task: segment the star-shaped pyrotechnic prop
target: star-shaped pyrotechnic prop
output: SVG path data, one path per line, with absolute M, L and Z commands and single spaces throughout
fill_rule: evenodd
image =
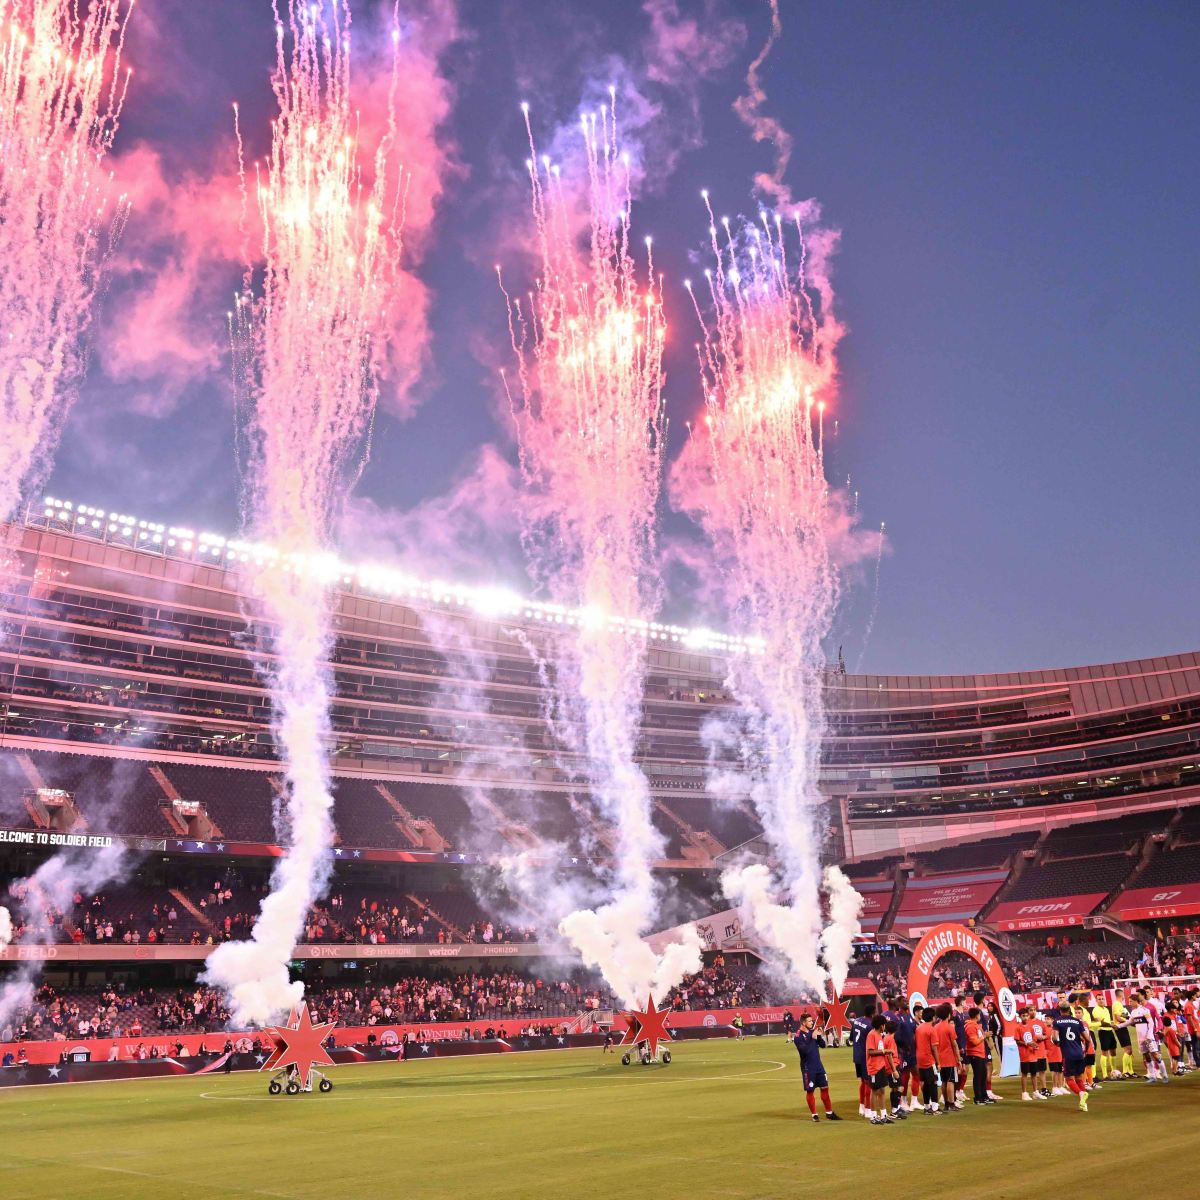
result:
M 267 1027 L 266 1031 L 274 1041 L 274 1048 L 259 1070 L 279 1070 L 295 1065 L 299 1073 L 301 1086 L 307 1088 L 312 1067 L 316 1065 L 334 1065 L 323 1044 L 337 1022 L 314 1025 L 306 1002 L 302 1002 L 297 1008 L 293 1008 L 286 1025 L 277 1027 Z
M 830 997 L 823 1005 L 825 1016 L 824 1029 L 839 1032 L 850 1027 L 847 1015 L 849 1003 L 841 999 L 830 985 Z
M 670 1010 L 656 1010 L 652 995 L 649 996 L 645 1011 L 631 1010 L 626 1013 L 627 1027 L 621 1045 L 634 1044 L 644 1041 L 648 1041 L 651 1056 L 656 1056 L 659 1042 L 674 1040 L 665 1026 Z

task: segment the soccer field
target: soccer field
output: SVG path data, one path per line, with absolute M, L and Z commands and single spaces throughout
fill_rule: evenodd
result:
M 314 1200 L 456 1197 L 634 1198 L 826 1198 L 834 1195 L 937 1196 L 962 1188 L 973 1200 L 1035 1194 L 1165 1197 L 1188 1193 L 1200 1140 L 1200 1077 L 1174 1081 L 1168 1086 L 1114 1082 L 1091 1096 L 1091 1113 L 1080 1114 L 1075 1097 L 1021 1104 L 1014 1079 L 999 1082 L 1005 1104 L 934 1118 L 915 1115 L 895 1127 L 873 1128 L 856 1115 L 856 1090 L 847 1050 L 825 1052 L 841 1124 L 809 1121 L 796 1054 L 781 1036 L 733 1042 L 682 1043 L 669 1067 L 622 1067 L 617 1056 L 581 1050 L 337 1067 L 333 1093 L 269 1098 L 264 1075 L 232 1075 L 0 1090 L 0 1194 L 7 1199 L 167 1197 L 204 1200 L 228 1196 L 310 1197 Z

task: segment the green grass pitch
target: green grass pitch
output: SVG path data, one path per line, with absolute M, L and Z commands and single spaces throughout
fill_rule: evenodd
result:
M 540 1198 L 602 1200 L 726 1197 L 748 1200 L 880 1196 L 890 1200 L 961 1193 L 975 1200 L 1036 1195 L 1173 1197 L 1192 1192 L 1200 1139 L 1200 1076 L 1163 1085 L 1111 1083 L 1091 1096 L 1091 1113 L 1081 1114 L 1073 1097 L 1022 1104 L 1015 1080 L 999 1081 L 1005 1104 L 934 1118 L 915 1115 L 895 1127 L 873 1128 L 856 1115 L 857 1097 L 847 1050 L 824 1054 L 842 1124 L 812 1124 L 805 1104 L 796 1053 L 781 1037 L 681 1043 L 670 1066 L 622 1067 L 617 1057 L 591 1049 L 336 1068 L 332 1094 L 268 1098 L 265 1075 L 242 1074 L 0 1090 L 0 1196 L 10 1200 L 86 1197 L 91 1200 L 157 1197 L 197 1200 L 255 1196 L 339 1200 Z

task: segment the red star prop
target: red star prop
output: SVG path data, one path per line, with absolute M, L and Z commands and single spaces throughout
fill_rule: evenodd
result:
M 323 1044 L 337 1022 L 313 1025 L 307 1004 L 302 1002 L 298 1009 L 293 1009 L 287 1024 L 281 1027 L 268 1027 L 268 1032 L 275 1038 L 275 1047 L 260 1069 L 284 1069 L 292 1065 L 297 1067 L 302 1087 L 307 1087 L 313 1065 L 334 1065 Z
M 649 996 L 646 1011 L 631 1010 L 626 1013 L 627 1027 L 621 1045 L 635 1044 L 644 1040 L 648 1042 L 651 1055 L 656 1056 L 659 1041 L 672 1041 L 672 1037 L 666 1027 L 666 1022 L 670 1014 L 668 1010 L 656 1010 L 652 996 Z
M 831 988 L 831 998 L 824 1004 L 825 1016 L 824 1030 L 828 1030 L 832 1028 L 839 1032 L 843 1029 L 850 1029 L 849 1022 L 847 1018 L 848 1002 L 841 1000 Z

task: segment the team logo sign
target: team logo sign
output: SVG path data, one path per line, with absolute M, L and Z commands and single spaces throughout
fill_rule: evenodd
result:
M 997 1001 L 1000 1012 L 1004 1020 L 1010 1022 L 1015 1020 L 1017 1011 L 1017 1003 L 1016 998 L 1010 989 L 1006 986 L 1000 988 L 997 995 Z
M 913 991 L 909 997 L 909 1003 L 910 1011 L 912 1011 L 918 1006 L 924 1008 L 928 1006 L 928 1002 L 924 994 L 919 991 Z

